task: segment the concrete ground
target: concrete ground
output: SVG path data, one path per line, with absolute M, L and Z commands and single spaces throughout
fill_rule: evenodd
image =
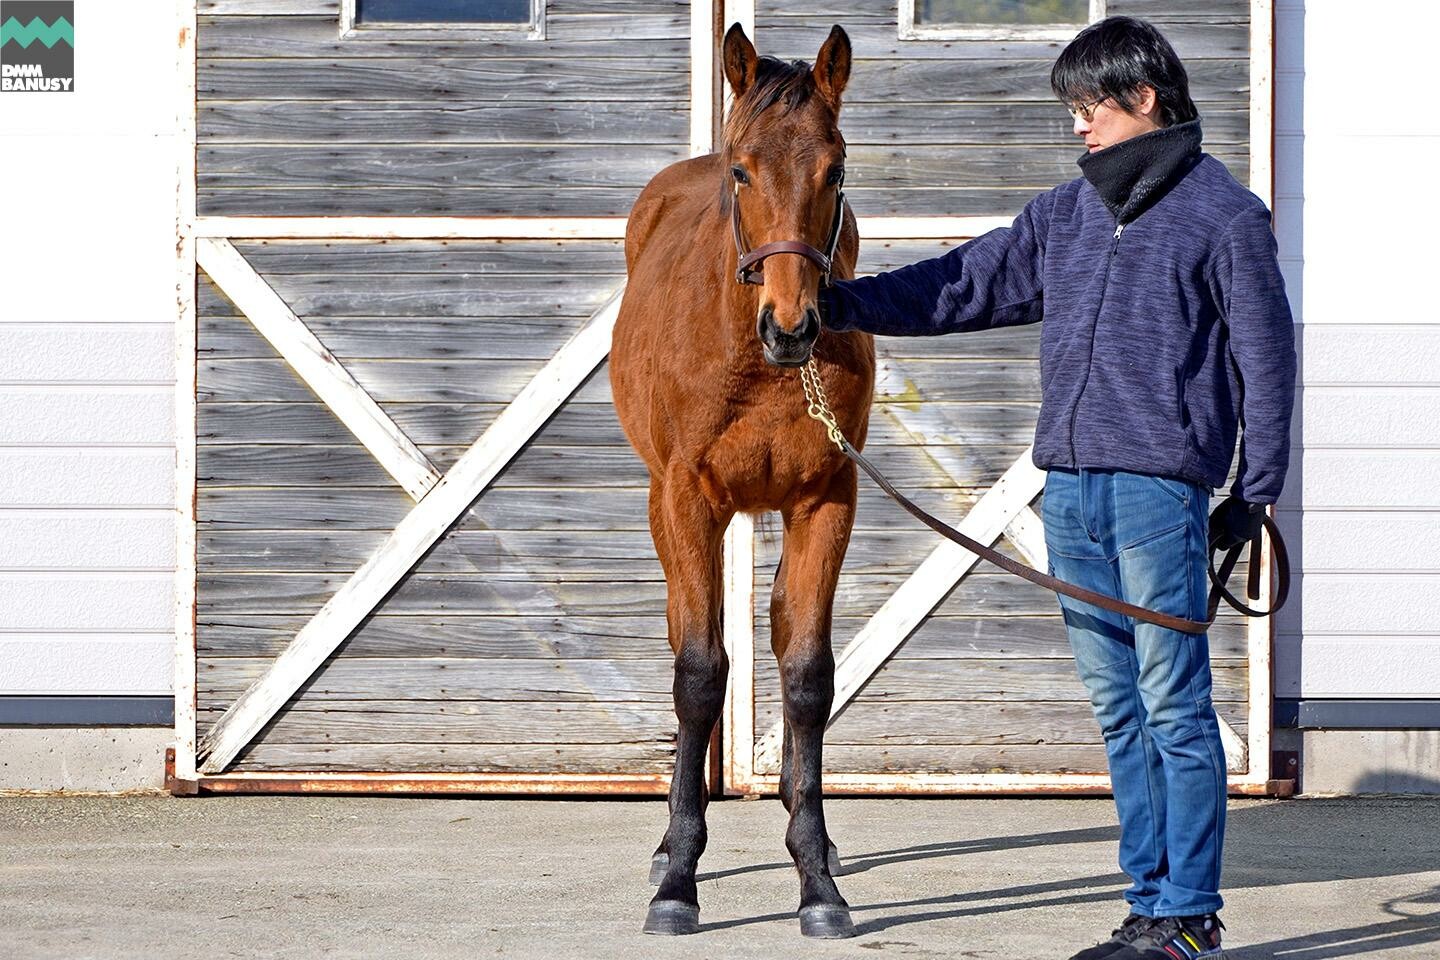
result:
M 777 801 L 724 801 L 710 805 L 710 847 L 701 865 L 702 932 L 689 938 L 661 939 L 638 933 L 652 889 L 645 884 L 649 855 L 664 826 L 665 808 L 661 802 L 283 797 L 11 798 L 0 800 L 0 957 L 18 960 L 176 956 L 262 957 L 667 958 L 878 957 L 1063 958 L 1107 930 L 1122 916 L 1113 809 L 1109 800 L 829 800 L 826 814 L 850 873 L 839 880 L 860 930 L 853 941 L 802 941 L 794 915 L 799 888 L 783 847 L 784 815 Z M 1368 798 L 1232 802 L 1224 888 L 1230 960 L 1440 958 L 1440 800 Z

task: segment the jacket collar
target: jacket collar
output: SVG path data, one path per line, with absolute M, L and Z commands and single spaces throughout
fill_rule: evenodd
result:
M 1200 120 L 1196 119 L 1139 135 L 1094 153 L 1081 156 L 1077 162 L 1085 178 L 1094 186 L 1104 203 L 1121 225 L 1131 222 L 1157 201 L 1201 160 L 1201 137 Z

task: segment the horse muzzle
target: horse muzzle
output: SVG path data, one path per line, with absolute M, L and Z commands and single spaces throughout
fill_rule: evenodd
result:
M 804 365 L 810 358 L 821 329 L 820 317 L 815 307 L 811 306 L 805 309 L 798 327 L 793 332 L 782 329 L 771 306 L 767 305 L 761 309 L 757 319 L 757 334 L 762 343 L 765 360 L 770 364 L 783 367 L 796 367 Z

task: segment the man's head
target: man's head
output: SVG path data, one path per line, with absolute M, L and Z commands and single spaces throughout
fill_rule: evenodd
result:
M 1117 15 L 1088 26 L 1063 50 L 1052 70 L 1051 87 L 1075 118 L 1074 133 L 1083 138 L 1090 153 L 1150 131 L 1197 118 L 1198 112 L 1189 94 L 1188 75 L 1172 47 L 1152 25 L 1137 19 Z

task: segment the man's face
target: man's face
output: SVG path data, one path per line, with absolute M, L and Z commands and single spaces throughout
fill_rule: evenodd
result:
M 1133 113 L 1125 110 L 1114 99 L 1106 98 L 1092 104 L 1071 105 L 1074 121 L 1073 132 L 1084 140 L 1088 152 L 1092 153 L 1161 127 L 1154 89 L 1147 86 L 1140 89 L 1140 98 Z

